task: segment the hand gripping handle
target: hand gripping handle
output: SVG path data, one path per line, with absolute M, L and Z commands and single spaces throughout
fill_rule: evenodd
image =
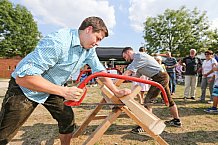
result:
M 156 82 L 148 80 L 146 80 L 134 77 L 122 75 L 112 74 L 107 73 L 103 72 L 98 72 L 94 73 L 90 75 L 83 81 L 79 84 L 78 88 L 82 88 L 81 89 L 85 88 L 85 90 L 83 95 L 80 99 L 79 101 L 73 101 L 69 100 L 64 102 L 65 105 L 70 106 L 79 106 L 85 97 L 87 91 L 87 87 L 86 89 L 85 87 L 88 82 L 94 78 L 99 77 L 118 78 L 116 79 L 128 80 L 142 83 L 147 84 L 149 84 L 156 87 L 160 89 L 163 95 L 163 100 L 164 98 L 165 105 L 169 106 L 169 104 L 168 100 L 167 95 L 162 85 Z

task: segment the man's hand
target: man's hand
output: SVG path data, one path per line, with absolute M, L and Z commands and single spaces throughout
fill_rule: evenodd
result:
M 218 71 L 218 68 L 216 64 L 215 66 L 213 66 L 212 70 L 214 71 Z
M 75 101 L 79 101 L 79 100 L 83 94 L 84 90 L 83 92 L 83 89 L 78 88 L 74 86 L 72 87 L 64 87 L 63 90 L 63 95 L 62 96 L 67 100 Z
M 212 78 L 208 79 L 208 82 L 213 82 L 214 80 L 213 76 Z
M 115 96 L 120 97 L 122 97 L 130 94 L 131 92 L 131 90 L 129 89 L 125 89 L 127 88 L 119 90 L 113 94 L 115 94 Z
M 204 78 L 205 77 L 209 76 L 207 74 L 203 74 Z

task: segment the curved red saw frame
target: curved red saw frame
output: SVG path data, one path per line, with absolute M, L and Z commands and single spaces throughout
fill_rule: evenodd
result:
M 133 81 L 142 83 L 147 84 L 149 84 L 156 87 L 160 89 L 163 95 L 163 98 L 166 106 L 167 105 L 168 107 L 169 103 L 168 100 L 167 95 L 162 85 L 158 83 L 153 81 L 147 80 L 142 79 L 130 76 L 121 75 L 105 73 L 106 72 L 98 72 L 94 73 L 90 75 L 83 81 L 79 84 L 78 88 L 84 89 L 85 87 L 85 90 L 83 96 L 81 97 L 79 101 L 73 101 L 69 100 L 64 102 L 65 105 L 70 106 L 79 106 L 85 97 L 87 91 L 86 84 L 91 80 L 94 78 L 99 77 L 104 77 L 120 79 L 125 80 Z

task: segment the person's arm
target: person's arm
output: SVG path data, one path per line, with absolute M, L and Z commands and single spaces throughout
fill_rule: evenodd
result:
M 132 75 L 133 72 L 130 70 L 126 70 L 123 74 L 123 75 L 127 75 L 128 76 Z
M 104 77 L 100 77 L 102 78 L 98 78 L 112 91 L 115 95 L 115 96 L 120 97 L 127 95 L 131 93 L 131 90 L 129 89 L 124 88 L 126 89 L 119 89 L 116 87 L 111 79 Z
M 207 73 L 203 75 L 206 77 L 212 73 L 213 73 L 216 68 L 215 65 L 216 67 L 216 63 L 213 63 L 212 65 L 212 69 Z M 215 68 L 215 69 L 214 70 L 214 68 Z
M 18 77 L 17 75 L 16 80 L 16 82 L 18 85 L 34 91 L 47 93 L 50 94 L 55 94 L 63 97 L 67 100 L 69 100 L 78 101 L 78 100 L 83 93 L 83 90 L 76 87 L 65 87 L 57 85 L 54 84 L 48 81 L 42 77 L 38 75 L 33 75 L 35 76 L 30 76 Z
M 169 66 L 167 66 L 165 65 L 166 68 L 174 68 L 178 65 L 176 63 L 175 65 Z
M 165 65 L 166 68 L 175 68 L 178 64 L 175 58 L 174 59 L 174 65 L 170 66 Z
M 151 55 L 156 56 L 161 56 L 166 57 L 168 55 L 164 54 L 154 53 Z
M 214 75 L 207 81 L 212 82 L 213 82 L 214 78 L 215 80 L 215 75 Z
M 186 58 L 183 58 L 181 62 L 181 65 L 184 67 L 186 67 L 186 62 L 185 64 L 186 59 L 185 61 Z
M 218 71 L 218 64 L 217 64 L 213 67 L 213 71 Z

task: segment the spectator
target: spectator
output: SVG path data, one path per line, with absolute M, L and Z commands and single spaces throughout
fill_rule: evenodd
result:
M 138 93 L 137 96 L 140 104 L 143 104 L 144 101 L 143 100 L 146 92 L 149 90 L 150 86 L 151 85 L 137 82 L 133 82 L 132 89 L 136 87 L 136 86 L 140 86 L 142 88 L 139 95 Z M 143 75 L 139 78 L 146 80 L 149 80 L 149 78 Z M 134 74 L 133 75 L 134 77 Z
M 190 55 L 187 57 L 183 58 L 182 62 L 185 67 L 185 84 L 184 95 L 184 99 L 187 99 L 190 95 L 191 99 L 195 100 L 196 90 L 197 85 L 198 81 L 197 82 L 198 78 L 198 71 L 201 67 L 202 64 L 201 59 L 197 58 L 196 55 L 196 51 L 195 49 L 191 49 L 190 51 Z
M 218 66 L 217 64 L 214 68 L 213 66 L 213 71 L 215 72 L 212 79 L 215 79 L 214 84 L 213 91 L 212 96 L 213 94 L 213 106 L 212 107 L 205 110 L 204 111 L 208 113 L 218 113 L 217 107 L 218 103 Z
M 162 57 L 160 56 L 156 56 L 155 59 L 162 67 L 164 72 L 166 72 L 166 68 L 164 64 L 162 62 Z
M 209 86 L 210 96 L 210 101 L 209 99 L 208 103 L 213 103 L 213 98 L 212 94 L 214 81 L 212 78 L 214 74 L 215 73 L 210 73 L 210 70 L 211 72 L 214 66 L 215 66 L 217 62 L 213 56 L 213 52 L 211 50 L 207 50 L 206 52 L 205 50 L 205 54 L 206 60 L 203 61 L 202 68 L 202 75 L 201 88 L 201 92 L 200 101 L 203 102 L 205 101 L 205 98 L 207 86 Z
M 218 63 L 218 51 L 216 51 L 214 55 L 214 57 Z
M 184 71 L 185 72 L 183 68 L 182 61 L 183 60 L 179 59 L 178 59 L 177 63 L 178 61 L 176 68 L 177 79 L 177 83 L 182 82 L 184 82 L 183 75 Z
M 165 61 L 164 62 L 166 69 L 167 72 L 169 76 L 170 80 L 169 79 L 169 84 L 171 95 L 174 95 L 175 94 L 176 84 L 176 73 L 175 68 L 177 65 L 177 60 L 173 57 L 171 56 L 171 52 L 167 51 L 166 53 L 166 57 L 167 56 Z

